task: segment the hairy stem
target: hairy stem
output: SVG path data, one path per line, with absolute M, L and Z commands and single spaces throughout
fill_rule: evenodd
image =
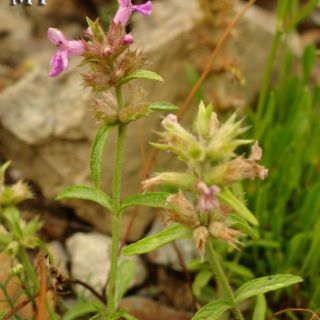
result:
M 118 255 L 120 240 L 120 217 L 118 211 L 120 206 L 121 184 L 121 177 L 123 161 L 123 156 L 125 137 L 126 129 L 125 125 L 120 124 L 118 128 L 118 139 L 116 149 L 114 166 L 113 179 L 113 209 L 112 232 L 112 245 L 111 264 L 111 268 L 109 276 L 108 293 L 108 306 L 107 311 L 109 319 L 112 317 L 116 310 L 115 294 L 116 286 L 117 273 L 118 261 Z M 123 96 L 122 92 L 121 87 L 117 87 L 116 92 L 118 107 L 119 111 L 123 106 Z
M 208 251 L 207 249 L 209 262 L 211 264 L 213 271 L 216 277 L 217 282 L 219 283 L 223 290 L 225 295 L 228 300 L 229 304 L 233 306 L 232 310 L 236 319 L 239 320 L 244 320 L 244 318 L 239 308 L 236 303 L 235 297 L 230 285 L 223 270 L 218 257 L 213 247 L 212 242 L 213 241 L 209 241 L 208 246 Z

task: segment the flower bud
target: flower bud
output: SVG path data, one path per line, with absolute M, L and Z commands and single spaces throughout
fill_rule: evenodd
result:
M 248 144 L 252 142 L 252 140 L 236 139 L 236 137 L 246 131 L 247 129 L 246 127 L 242 128 L 242 120 L 236 122 L 236 112 L 219 128 L 212 135 L 211 140 L 209 144 L 207 149 L 207 153 L 212 160 L 225 159 L 232 157 L 236 148 L 242 145 Z
M 236 238 L 243 234 L 240 231 L 227 227 L 224 223 L 217 221 L 213 222 L 209 225 L 209 232 L 211 236 L 218 239 L 227 241 L 229 245 L 230 245 L 236 248 L 236 243 L 241 244 L 241 242 Z
M 136 105 L 132 105 L 128 106 L 120 111 L 119 118 L 120 122 L 123 123 L 128 123 L 136 120 L 146 116 L 150 113 L 150 109 L 149 109 L 148 105 L 144 104 L 138 104 Z
M 115 100 L 111 94 L 106 93 L 104 94 L 103 94 L 101 98 L 97 98 L 91 102 L 91 105 L 93 109 L 95 118 L 99 121 L 101 121 L 107 124 L 113 124 L 117 123 L 118 119 L 118 114 L 116 108 L 116 104 Z
M 129 34 L 125 35 L 123 39 L 123 42 L 125 45 L 129 45 L 133 43 L 134 41 L 133 36 Z
M 225 178 L 225 183 L 231 183 L 236 181 L 240 181 L 244 179 L 249 179 L 253 180 L 256 176 L 263 180 L 267 178 L 268 174 L 268 169 L 264 167 L 257 164 L 257 161 L 261 160 L 262 156 L 262 149 L 259 147 L 257 142 L 253 145 L 251 154 L 247 160 L 241 156 L 229 162 L 228 167 L 226 171 Z
M 149 189 L 155 186 L 162 185 L 172 185 L 182 189 L 188 189 L 190 190 L 194 184 L 196 178 L 191 174 L 186 173 L 170 172 L 165 172 L 157 174 L 153 177 L 143 181 L 142 184 L 144 190 Z
M 195 123 L 194 124 L 194 129 L 201 138 L 206 139 L 215 132 L 218 128 L 219 124 L 216 113 L 213 112 L 213 108 L 212 105 L 205 106 L 203 102 L 201 101 Z
M 165 130 L 159 134 L 164 139 L 165 143 L 163 144 L 153 144 L 161 149 L 165 149 L 174 153 L 178 155 L 182 160 L 187 161 L 194 160 L 199 161 L 203 160 L 204 156 L 204 152 L 201 144 L 197 141 L 195 137 L 181 126 L 178 121 L 176 115 L 170 114 L 162 120 L 162 125 Z
M 28 185 L 21 180 L 11 186 L 11 189 L 13 193 L 13 201 L 16 205 L 17 204 L 25 200 L 33 198 L 33 195 Z
M 16 241 L 11 241 L 7 246 L 5 250 L 5 252 L 9 254 L 11 257 L 15 257 L 17 254 L 19 250 L 20 246 L 18 242 Z
M 195 211 L 194 207 L 193 206 L 185 197 L 181 190 L 179 192 L 168 197 L 167 200 L 168 209 L 170 213 L 170 218 L 171 220 L 176 222 L 187 226 L 193 228 L 200 224 L 199 216 L 198 215 Z
M 201 256 L 202 257 L 203 257 L 205 253 L 206 243 L 208 239 L 209 235 L 209 232 L 207 228 L 203 226 L 200 226 L 193 230 L 193 237 L 196 244 L 196 246 Z
M 9 275 L 12 276 L 18 276 L 22 274 L 23 274 L 24 270 L 24 268 L 22 264 L 17 264 L 16 266 L 12 267 L 9 271 Z
M 3 187 L 0 194 L 0 204 L 4 206 L 10 206 L 15 205 L 25 200 L 29 199 L 33 197 L 32 193 L 29 188 L 27 184 L 22 181 L 18 181 L 17 183 L 11 186 L 7 187 Z

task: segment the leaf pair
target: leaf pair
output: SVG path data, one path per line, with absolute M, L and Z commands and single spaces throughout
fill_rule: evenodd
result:
M 100 190 L 95 188 L 84 186 L 72 186 L 59 193 L 56 199 L 59 200 L 70 198 L 89 200 L 99 204 L 111 212 L 113 212 L 112 199 L 107 194 Z M 127 198 L 122 202 L 118 211 L 116 214 L 121 214 L 123 210 L 129 207 L 136 206 L 141 206 L 159 208 L 166 208 L 166 200 L 169 194 L 164 192 L 151 192 L 149 193 L 132 195 Z
M 259 296 L 265 293 L 283 288 L 303 281 L 301 277 L 288 274 L 279 274 L 277 275 L 269 276 L 256 279 L 250 281 L 245 284 L 238 289 L 235 294 L 235 298 L 237 306 L 245 300 L 251 297 L 255 296 Z M 227 302 L 219 300 L 217 300 L 208 304 L 202 308 L 197 312 L 193 318 L 193 320 L 218 320 L 222 314 L 234 307 Z M 263 309 L 263 300 L 260 296 L 258 301 L 261 305 L 260 308 Z M 262 310 L 257 309 L 256 314 Z

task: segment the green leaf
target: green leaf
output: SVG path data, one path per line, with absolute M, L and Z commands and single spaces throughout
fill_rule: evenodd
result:
M 266 319 L 267 305 L 265 297 L 263 294 L 259 294 L 257 297 L 257 299 L 256 306 L 255 306 L 252 320 L 261 320 Z
M 92 313 L 96 313 L 102 308 L 102 304 L 97 302 L 81 302 L 77 304 L 63 316 L 62 320 L 69 320 L 78 319 L 83 316 Z
M 209 269 L 204 269 L 199 272 L 196 275 L 192 284 L 192 290 L 195 296 L 195 297 L 199 297 L 201 294 L 202 289 L 207 286 L 209 282 L 213 275 L 212 271 Z
M 95 202 L 99 204 L 104 207 L 110 211 L 112 211 L 112 199 L 106 194 L 100 190 L 91 187 L 83 186 L 72 186 L 63 191 L 57 195 L 56 199 L 59 200 L 68 198 L 72 198 L 88 200 Z
M 236 274 L 240 276 L 245 279 L 249 280 L 254 279 L 255 276 L 254 275 L 252 271 L 248 268 L 242 265 L 235 262 L 223 262 L 223 266 L 230 271 L 231 274 Z
M 121 205 L 119 211 L 120 212 L 129 207 L 138 205 L 141 206 L 159 208 L 166 208 L 166 201 L 170 194 L 165 192 L 150 192 L 148 193 L 131 195 L 124 200 Z
M 131 255 L 142 254 L 150 252 L 175 240 L 191 238 L 192 234 L 191 230 L 181 225 L 174 225 L 165 229 L 159 233 L 145 238 L 141 240 L 126 247 L 123 251 L 123 255 Z
M 216 320 L 220 319 L 221 315 L 227 311 L 228 310 L 232 308 L 227 302 L 219 300 L 215 300 L 202 308 L 196 313 L 192 319 L 193 320 Z
M 276 274 L 278 275 L 268 276 L 264 277 L 255 279 L 248 282 L 241 286 L 236 292 L 235 297 L 237 304 L 239 304 L 248 298 L 257 295 L 271 291 L 277 290 L 281 288 L 289 286 L 303 281 L 301 277 L 289 274 Z
M 301 273 L 303 274 L 308 270 L 309 273 L 313 271 L 315 275 L 319 274 L 319 263 L 320 257 L 319 253 L 320 241 L 320 219 L 319 219 L 314 228 L 312 236 L 312 242 L 309 250 L 307 254 L 304 259 L 303 265 L 301 269 Z
M 137 318 L 127 313 L 123 315 L 123 318 L 127 320 L 139 320 Z
M 92 146 L 90 160 L 90 170 L 91 176 L 95 184 L 96 188 L 100 188 L 101 182 L 101 176 L 103 159 L 104 147 L 107 139 L 114 126 L 103 124 L 98 130 L 95 136 Z
M 256 240 L 259 239 L 259 231 L 253 228 L 248 224 L 246 220 L 239 216 L 235 215 L 230 215 L 227 220 L 230 227 L 237 229 L 244 232 L 245 234 L 249 235 L 252 239 Z
M 312 73 L 313 68 L 317 60 L 317 49 L 314 44 L 311 44 L 306 47 L 303 54 L 303 59 L 302 59 L 304 70 L 304 80 L 307 81 L 309 80 Z
M 158 81 L 164 81 L 162 77 L 156 73 L 152 71 L 146 70 L 141 69 L 136 71 L 121 79 L 117 84 L 117 85 L 121 85 L 129 81 L 136 79 L 146 79 Z
M 116 283 L 115 302 L 116 306 L 118 306 L 125 293 L 129 286 L 132 282 L 135 276 L 136 272 L 136 265 L 134 261 L 130 259 L 129 261 L 128 259 L 121 262 L 118 268 L 117 280 Z
M 179 108 L 179 107 L 171 103 L 165 102 L 154 102 L 156 103 L 152 103 L 149 105 L 149 109 L 152 111 L 169 112 L 174 112 L 180 109 Z
M 228 189 L 227 188 L 218 194 L 218 198 L 223 202 L 225 203 L 235 210 L 236 213 L 245 219 L 252 224 L 256 226 L 260 223 L 258 221 L 256 218 L 242 202 Z

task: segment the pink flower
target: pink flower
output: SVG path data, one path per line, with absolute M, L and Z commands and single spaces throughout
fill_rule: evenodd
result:
M 50 63 L 52 68 L 48 76 L 54 77 L 58 76 L 61 72 L 65 71 L 68 67 L 69 61 L 69 57 L 74 56 L 81 55 L 84 51 L 84 46 L 82 41 L 68 41 L 60 30 L 53 28 L 48 28 L 48 39 L 58 48 L 56 52 L 52 58 Z
M 216 195 L 220 192 L 220 188 L 217 186 L 213 186 L 209 187 L 203 182 L 201 181 L 197 183 L 197 189 L 199 190 L 200 194 L 198 206 L 200 212 L 208 212 L 212 210 L 218 203 L 218 201 Z
M 151 1 L 146 2 L 145 4 L 137 5 L 132 5 L 131 0 L 118 0 L 119 6 L 119 8 L 114 18 L 114 23 L 119 24 L 125 25 L 127 24 L 130 17 L 133 12 L 137 12 L 145 16 L 149 16 L 151 14 L 152 10 L 152 5 Z

